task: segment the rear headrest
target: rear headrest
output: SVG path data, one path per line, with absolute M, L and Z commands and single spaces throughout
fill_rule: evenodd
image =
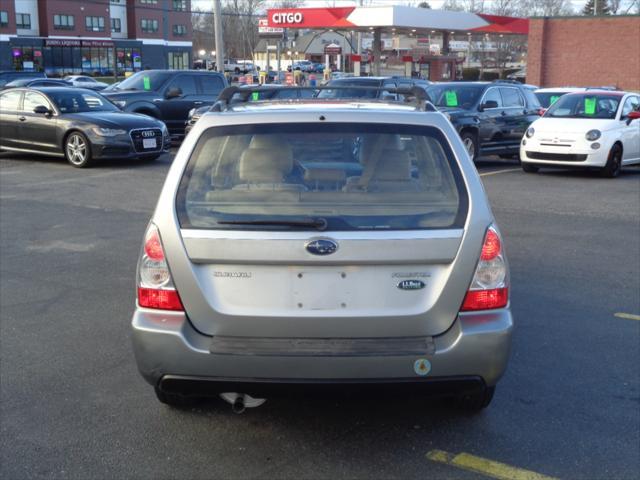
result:
M 253 136 L 249 144 L 249 148 L 254 149 L 262 148 L 269 149 L 276 149 L 285 147 L 289 147 L 288 142 L 279 135 L 274 135 L 258 134 Z
M 407 152 L 394 148 L 385 148 L 382 153 L 372 177 L 372 180 L 379 181 L 407 181 L 411 180 L 411 160 Z
M 280 183 L 284 182 L 284 177 L 290 174 L 293 168 L 293 156 L 291 148 L 287 143 L 274 142 L 265 135 L 255 135 L 251 141 L 249 148 L 242 153 L 239 164 L 239 178 L 241 182 L 250 183 Z

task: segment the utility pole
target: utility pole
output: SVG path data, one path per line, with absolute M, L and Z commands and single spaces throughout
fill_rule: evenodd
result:
M 357 54 L 360 55 L 361 55 L 362 43 L 362 33 L 363 32 L 359 31 L 357 33 Z M 359 6 L 362 7 L 363 5 L 363 0 L 359 0 Z
M 214 16 L 215 41 L 216 61 L 216 70 L 219 72 L 224 73 L 224 62 L 225 56 L 223 36 L 221 12 L 221 4 L 220 0 L 213 0 Z

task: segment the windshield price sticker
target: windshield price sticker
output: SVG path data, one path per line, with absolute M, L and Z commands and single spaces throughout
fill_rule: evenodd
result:
M 590 115 L 594 115 L 596 110 L 596 99 L 594 98 L 588 98 L 588 97 L 584 99 L 584 106 L 585 114 Z
M 550 98 L 550 105 L 552 105 L 561 97 L 557 95 L 556 95 L 552 95 Z
M 455 91 L 445 91 L 445 98 L 446 106 L 449 107 L 454 107 L 458 106 L 458 102 L 457 95 Z
M 144 90 L 151 90 L 150 79 L 148 76 L 144 76 L 146 77 L 143 77 L 143 86 Z
M 252 95 L 252 100 L 254 101 L 258 101 L 260 99 L 260 95 L 259 92 L 253 92 Z

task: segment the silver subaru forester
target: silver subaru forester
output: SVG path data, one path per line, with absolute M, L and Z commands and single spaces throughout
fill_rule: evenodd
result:
M 159 401 L 179 407 L 200 396 L 220 395 L 240 412 L 282 392 L 363 391 L 377 390 L 454 396 L 463 407 L 478 411 L 488 405 L 507 364 L 513 324 L 509 304 L 509 272 L 503 243 L 477 172 L 454 128 L 442 113 L 408 104 L 373 100 L 312 100 L 239 103 L 204 114 L 184 141 L 169 172 L 143 242 L 137 273 L 137 304 L 132 322 L 135 355 L 141 375 L 154 387 Z

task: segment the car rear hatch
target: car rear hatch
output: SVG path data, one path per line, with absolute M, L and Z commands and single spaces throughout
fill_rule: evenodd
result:
M 235 337 L 356 338 L 432 336 L 444 332 L 454 323 L 476 264 L 458 259 L 469 209 L 468 194 L 459 167 L 441 131 L 433 127 L 378 124 L 326 123 L 322 124 L 269 124 L 211 128 L 204 132 L 195 147 L 178 188 L 176 203 L 183 251 L 168 258 L 185 311 L 195 328 L 204 334 Z M 332 155 L 327 157 L 322 145 L 331 145 Z

